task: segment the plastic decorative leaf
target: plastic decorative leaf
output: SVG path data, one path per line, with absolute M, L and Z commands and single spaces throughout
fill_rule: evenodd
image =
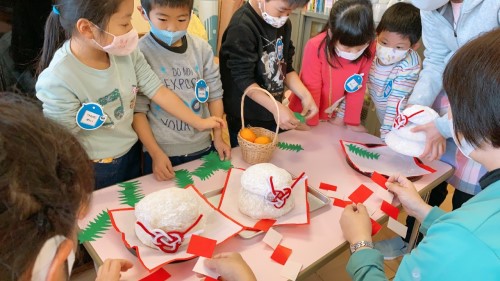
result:
M 212 176 L 217 170 L 228 170 L 233 166 L 229 160 L 221 161 L 217 152 L 212 152 L 202 157 L 203 164 L 192 172 L 192 175 L 196 176 L 202 180 L 202 181 L 206 180 Z
M 278 142 L 277 145 L 277 147 L 283 150 L 288 150 L 298 152 L 305 149 L 299 144 L 293 144 L 282 142 Z
M 301 123 L 305 123 L 305 117 L 300 114 L 301 113 L 295 112 L 294 111 L 294 115 Z
M 348 144 L 347 147 L 349 150 L 351 152 L 361 157 L 369 159 L 373 159 L 378 160 L 378 159 L 380 156 L 380 154 L 378 153 L 370 152 L 367 150 L 353 144 Z
M 140 182 L 138 181 L 133 181 L 129 182 L 125 182 L 117 184 L 122 188 L 119 192 L 120 192 L 120 196 L 119 197 L 121 204 L 123 204 L 127 205 L 131 207 L 135 207 L 135 204 L 139 202 L 144 196 L 140 187 Z
M 185 169 L 181 169 L 176 171 L 175 172 L 175 181 L 176 185 L 180 188 L 184 188 L 189 185 L 194 183 L 191 173 L 187 170 Z
M 110 217 L 109 219 L 108 211 L 104 210 L 98 214 L 96 218 L 88 224 L 86 228 L 79 232 L 78 237 L 79 242 L 81 243 L 85 242 L 94 241 L 99 238 L 101 238 L 105 231 L 107 231 L 111 226 Z

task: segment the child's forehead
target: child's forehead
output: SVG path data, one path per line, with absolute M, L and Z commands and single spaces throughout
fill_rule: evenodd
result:
M 273 5 L 275 8 L 279 8 L 283 10 L 292 10 L 299 7 L 295 7 L 290 4 L 288 0 L 264 0 L 262 1 L 266 1 L 266 5 Z
M 385 31 L 381 31 L 378 35 L 379 38 L 396 41 L 406 41 L 410 42 L 410 37 L 401 33 L 387 30 L 383 30 Z
M 165 5 L 157 4 L 156 3 L 151 5 L 151 8 L 150 13 L 164 14 L 167 15 L 175 14 L 176 15 L 181 14 L 185 14 L 189 15 L 191 14 L 191 10 L 189 6 L 188 5 L 180 6 Z

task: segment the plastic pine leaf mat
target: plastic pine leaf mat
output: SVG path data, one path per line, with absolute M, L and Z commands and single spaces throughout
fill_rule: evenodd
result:
M 96 218 L 88 224 L 86 228 L 81 231 L 78 235 L 78 239 L 80 243 L 91 241 L 95 241 L 96 239 L 101 238 L 105 231 L 106 231 L 111 227 L 111 223 L 109 215 L 107 211 L 103 210 L 102 212 L 98 214 Z
M 380 154 L 378 153 L 371 152 L 367 150 L 357 146 L 353 144 L 348 144 L 347 147 L 349 150 L 351 152 L 359 156 L 364 158 L 378 160 L 378 159 L 380 156 Z
M 135 204 L 139 202 L 144 196 L 140 187 L 140 182 L 138 181 L 133 181 L 129 182 L 125 182 L 117 184 L 122 188 L 119 192 L 120 192 L 120 196 L 119 197 L 121 204 L 123 204 L 127 205 L 131 207 L 135 207 Z
M 299 152 L 302 150 L 304 150 L 302 146 L 299 144 L 292 144 L 284 142 L 278 142 L 277 145 L 277 147 L 283 150 L 288 150 L 292 151 Z
M 176 185 L 180 188 L 184 188 L 189 185 L 194 183 L 191 173 L 187 170 L 185 169 L 181 169 L 176 171 L 175 172 L 175 181 Z
M 221 161 L 217 152 L 212 152 L 202 157 L 203 164 L 192 172 L 192 175 L 196 176 L 202 180 L 202 181 L 206 180 L 212 176 L 217 170 L 228 170 L 233 166 L 229 160 Z

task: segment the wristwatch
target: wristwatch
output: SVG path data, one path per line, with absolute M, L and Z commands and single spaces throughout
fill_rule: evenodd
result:
M 352 254 L 358 250 L 359 248 L 364 247 L 368 247 L 373 249 L 374 247 L 374 246 L 373 242 L 365 241 L 360 241 L 350 245 L 350 250 L 351 254 Z

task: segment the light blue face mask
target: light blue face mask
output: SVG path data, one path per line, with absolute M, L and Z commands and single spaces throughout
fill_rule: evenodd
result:
M 184 30 L 172 32 L 167 30 L 161 30 L 154 26 L 154 25 L 149 18 L 149 17 L 147 13 L 143 8 L 143 13 L 144 11 L 145 15 L 149 22 L 151 28 L 151 32 L 156 38 L 165 43 L 169 46 L 171 46 L 179 40 L 184 36 L 186 35 L 187 31 L 188 30 Z
M 459 143 L 456 137 L 453 124 L 453 120 L 449 120 L 449 124 L 453 139 L 458 148 L 462 153 L 465 156 L 470 159 L 472 159 L 470 156 L 471 153 L 476 149 L 474 146 L 464 139 L 461 139 L 461 142 Z

